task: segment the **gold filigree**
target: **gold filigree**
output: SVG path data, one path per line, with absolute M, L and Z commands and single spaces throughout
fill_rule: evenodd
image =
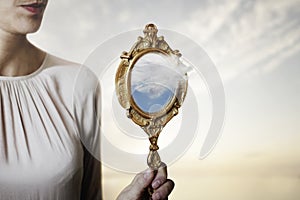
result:
M 188 82 L 186 80 L 179 82 L 175 93 L 170 101 L 160 112 L 154 113 L 146 113 L 136 104 L 131 94 L 130 73 L 138 59 L 139 59 L 146 54 L 154 52 L 163 54 L 174 58 L 179 67 L 181 62 L 179 59 L 182 56 L 178 50 L 172 50 L 166 41 L 165 41 L 163 36 L 157 36 L 157 27 L 153 24 L 148 24 L 143 31 L 144 37 L 139 36 L 129 52 L 123 51 L 120 57 L 121 59 L 116 75 L 115 81 L 117 96 L 121 106 L 127 110 L 127 115 L 132 121 L 138 125 L 148 134 L 150 143 L 150 151 L 147 162 L 149 166 L 154 169 L 158 168 L 160 164 L 160 159 L 157 151 L 159 148 L 157 144 L 158 138 L 163 128 L 174 116 L 178 114 L 178 109 L 182 104 L 186 95 Z

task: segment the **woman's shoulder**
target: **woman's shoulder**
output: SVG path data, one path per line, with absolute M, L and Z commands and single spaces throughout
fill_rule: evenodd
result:
M 45 58 L 44 65 L 44 71 L 49 72 L 49 71 L 52 72 L 60 71 L 61 72 L 66 71 L 69 73 L 73 71 L 74 71 L 74 73 L 80 69 L 81 65 L 81 64 L 70 61 L 53 55 L 48 53 L 47 54 Z
M 90 69 L 87 66 L 77 63 L 66 60 L 50 54 L 48 54 L 46 59 L 44 68 L 43 72 L 47 80 L 49 80 L 51 84 L 54 84 L 56 89 L 58 93 L 61 93 L 61 95 L 65 95 L 71 91 L 72 91 L 73 95 L 78 96 L 82 98 L 95 92 L 95 91 L 99 86 L 99 82 L 97 77 L 95 73 Z
M 44 69 L 43 71 L 53 79 L 59 81 L 71 81 L 76 84 L 76 82 L 80 82 L 80 85 L 86 85 L 84 86 L 94 85 L 98 83 L 98 79 L 95 73 L 85 65 L 73 62 L 50 54 L 47 54 L 46 61 L 45 59 Z

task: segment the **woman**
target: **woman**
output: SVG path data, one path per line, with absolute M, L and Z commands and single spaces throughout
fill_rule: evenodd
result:
M 82 144 L 88 141 L 81 141 L 82 136 L 93 141 L 99 128 L 94 111 L 94 106 L 98 105 L 99 95 L 99 90 L 94 90 L 97 85 L 97 80 L 93 74 L 84 68 L 82 86 L 73 91 L 76 76 L 80 68 L 79 65 L 63 60 L 48 54 L 34 46 L 27 40 L 26 35 L 37 31 L 40 26 L 45 8 L 48 0 L 0 0 L 0 199 L 32 199 L 60 199 L 65 200 L 72 199 L 101 199 L 101 165 Z M 132 183 L 123 190 L 118 197 L 119 200 L 132 199 L 136 200 L 147 198 L 146 188 L 152 186 L 155 190 L 152 199 L 167 199 L 175 184 L 167 178 L 166 167 L 161 167 L 156 174 L 149 170 L 137 174 Z

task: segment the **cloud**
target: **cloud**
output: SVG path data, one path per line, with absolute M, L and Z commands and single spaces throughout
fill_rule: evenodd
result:
M 153 53 L 149 53 L 144 55 L 137 61 L 132 69 L 131 74 L 131 92 L 135 101 L 140 108 L 145 111 L 150 112 L 158 112 L 167 105 L 168 105 L 173 96 L 176 95 L 176 91 L 180 83 L 185 83 L 186 78 L 185 74 L 188 68 L 181 64 L 177 64 L 175 57 L 166 56 L 159 54 Z
M 208 53 L 212 58 L 224 74 L 226 79 L 230 79 L 241 74 L 257 68 L 262 68 L 265 72 L 280 66 L 291 56 L 300 53 L 298 45 L 300 38 L 300 22 L 299 17 L 300 13 L 297 9 L 299 2 L 295 1 L 260 1 L 230 1 L 230 3 L 223 1 L 218 1 L 199 8 L 191 14 L 187 20 L 183 20 L 177 27 L 190 32 L 192 38 L 196 40 L 199 44 L 203 44 Z

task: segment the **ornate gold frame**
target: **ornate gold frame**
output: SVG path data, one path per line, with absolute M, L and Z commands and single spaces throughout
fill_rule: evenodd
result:
M 131 72 L 136 62 L 145 54 L 154 52 L 160 54 L 171 56 L 175 58 L 177 65 L 181 63 L 180 59 L 181 55 L 178 50 L 172 50 L 164 39 L 164 36 L 157 37 L 157 27 L 153 24 L 149 24 L 145 26 L 144 33 L 144 37 L 139 36 L 136 43 L 134 44 L 129 52 L 123 52 L 121 56 L 121 61 L 118 69 L 116 73 L 115 82 L 117 96 L 121 106 L 127 110 L 127 116 L 133 120 L 138 125 L 149 135 L 149 139 L 151 143 L 150 148 L 150 153 L 158 150 L 157 141 L 159 135 L 163 128 L 174 116 L 178 114 L 178 110 L 181 106 L 186 95 L 188 85 L 187 78 L 184 82 L 180 82 L 172 99 L 166 107 L 162 111 L 155 113 L 145 113 L 135 103 L 131 95 Z M 156 162 L 151 161 L 148 156 L 148 165 L 155 169 L 160 165 L 160 160 Z

